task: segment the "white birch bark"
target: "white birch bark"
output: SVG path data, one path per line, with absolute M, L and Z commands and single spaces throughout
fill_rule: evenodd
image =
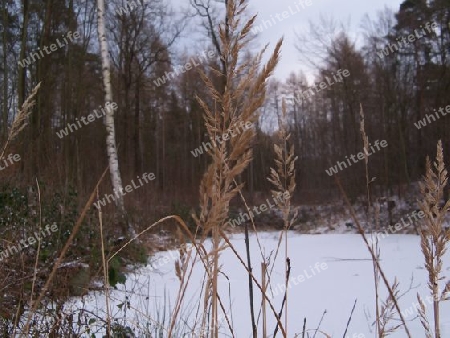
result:
M 112 95 L 110 71 L 110 67 L 108 47 L 106 38 L 105 21 L 105 9 L 104 0 L 97 0 L 97 25 L 99 44 L 101 49 L 102 69 L 103 84 L 105 93 L 105 117 L 107 134 L 106 141 L 106 146 L 110 169 L 111 180 L 114 191 L 117 192 L 115 202 L 122 217 L 126 215 L 122 192 L 123 190 L 121 177 L 119 169 L 117 150 L 115 138 L 114 111 L 111 107 L 112 101 Z

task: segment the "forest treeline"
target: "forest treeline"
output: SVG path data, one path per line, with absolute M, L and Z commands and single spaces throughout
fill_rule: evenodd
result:
M 334 179 L 325 171 L 340 162 L 345 162 L 364 150 L 360 130 L 360 108 L 364 110 L 366 131 L 370 141 L 384 141 L 389 145 L 370 156 L 369 165 L 374 187 L 385 194 L 396 194 L 398 186 L 417 180 L 424 172 L 426 155 L 433 153 L 438 138 L 448 145 L 450 137 L 447 107 L 450 103 L 450 2 L 446 0 L 406 0 L 395 10 L 383 9 L 376 16 L 363 18 L 357 39 L 346 29 L 330 20 L 310 24 L 308 32 L 299 33 L 295 41 L 300 61 L 315 71 L 314 84 L 302 73 L 291 73 L 288 78 L 271 80 L 260 118 L 252 127 L 257 129 L 253 162 L 241 177 L 247 193 L 268 192 L 271 184 L 266 180 L 273 157 L 273 142 L 282 100 L 286 102 L 291 136 L 299 159 L 296 165 L 298 185 L 296 197 L 305 202 L 324 201 L 337 193 Z M 174 200 L 197 201 L 198 187 L 209 160 L 208 156 L 193 153 L 209 142 L 197 97 L 214 106 L 198 70 L 211 74 L 210 65 L 221 66 L 218 23 L 226 19 L 224 1 L 187 1 L 186 11 L 176 8 L 167 0 L 135 1 L 127 7 L 125 1 L 112 0 L 107 2 L 106 23 L 110 55 L 116 132 L 119 166 L 123 181 L 128 182 L 145 172 L 153 172 L 156 178 L 148 187 L 126 197 L 127 205 L 138 201 L 155 205 L 169 203 Z M 1 136 L 4 141 L 17 111 L 36 84 L 42 83 L 27 127 L 8 150 L 12 155 L 19 154 L 22 160 L 11 164 L 0 175 L 21 186 L 33 185 L 36 178 L 55 190 L 75 189 L 85 199 L 108 164 L 105 142 L 106 130 L 100 112 L 104 104 L 101 62 L 96 26 L 96 3 L 84 0 L 2 0 L 1 5 L 0 86 Z M 339 171 L 338 175 L 352 198 L 365 191 L 365 172 L 363 160 Z M 191 50 L 178 47 L 191 27 L 199 23 L 205 39 L 193 43 Z M 262 44 L 264 33 L 254 37 L 254 45 Z M 106 180 L 102 185 L 103 192 L 110 192 L 111 184 Z M 67 135 L 59 132 L 72 125 Z M 444 147 L 448 159 L 450 147 Z M 337 77 L 345 71 L 350 75 Z

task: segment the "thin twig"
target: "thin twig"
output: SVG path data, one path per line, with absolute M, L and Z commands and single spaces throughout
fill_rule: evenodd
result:
M 348 328 L 351 322 L 352 316 L 356 306 L 357 300 L 358 299 L 355 299 L 350 315 L 344 332 L 343 337 L 344 338 L 346 338 L 346 333 L 347 335 Z
M 315 338 L 318 331 L 320 332 L 320 327 L 325 315 L 327 312 L 325 309 L 320 320 L 318 326 L 315 330 L 313 338 Z

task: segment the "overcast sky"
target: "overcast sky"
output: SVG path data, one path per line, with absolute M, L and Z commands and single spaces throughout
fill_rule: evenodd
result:
M 299 60 L 299 55 L 295 47 L 296 38 L 295 31 L 304 31 L 308 26 L 308 21 L 318 22 L 321 14 L 326 17 L 331 17 L 345 24 L 349 24 L 351 28 L 350 36 L 353 38 L 358 37 L 359 26 L 364 15 L 368 13 L 371 18 L 375 18 L 377 12 L 387 6 L 397 11 L 403 0 L 310 0 L 307 4 L 306 0 L 272 0 L 268 1 L 256 0 L 250 0 L 251 9 L 258 13 L 258 17 L 256 25 L 261 25 L 261 20 L 268 20 L 272 17 L 276 23 L 274 26 L 263 31 L 258 37 L 262 45 L 268 42 L 272 45 L 284 34 L 284 40 L 282 54 L 282 59 L 276 71 L 275 75 L 281 79 L 285 79 L 291 71 L 297 71 L 302 69 L 309 74 L 307 67 L 302 65 Z M 278 12 L 280 19 L 283 11 L 287 11 L 289 16 L 279 22 L 275 16 Z
M 308 21 L 319 22 L 320 16 L 331 17 L 338 21 L 350 26 L 350 36 L 353 38 L 358 38 L 358 33 L 361 21 L 364 15 L 368 14 L 371 18 L 375 18 L 377 12 L 381 10 L 386 6 L 396 11 L 404 0 L 309 0 L 309 3 L 305 0 L 250 0 L 250 12 L 259 14 L 254 25 L 259 26 L 264 30 L 258 35 L 258 40 L 255 46 L 260 48 L 269 42 L 272 47 L 280 37 L 284 36 L 284 40 L 281 61 L 276 69 L 275 76 L 281 79 L 285 79 L 292 71 L 296 72 L 302 70 L 309 75 L 313 74 L 309 69 L 299 61 L 299 55 L 294 45 L 296 38 L 295 31 L 305 30 L 308 25 Z M 190 32 L 185 34 L 183 46 L 187 42 L 188 47 L 193 53 L 192 46 L 199 46 L 193 40 L 195 35 Z M 267 29 L 262 26 L 263 20 L 275 22 L 271 28 L 266 22 Z M 172 0 L 176 3 L 185 5 L 189 0 Z M 284 10 L 285 12 L 285 18 L 282 17 Z M 196 27 L 189 30 L 196 30 Z

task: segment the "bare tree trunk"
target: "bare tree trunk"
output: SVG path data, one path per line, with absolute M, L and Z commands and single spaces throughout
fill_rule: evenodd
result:
M 24 60 L 27 46 L 26 44 L 28 35 L 27 34 L 29 14 L 29 0 L 22 0 L 23 16 L 23 21 L 21 29 L 21 43 L 19 60 Z M 24 102 L 25 98 L 26 76 L 26 72 L 24 67 L 19 67 L 18 84 L 18 107 L 20 108 Z
M 97 16 L 98 20 L 97 24 L 99 43 L 101 50 L 103 83 L 105 94 L 105 113 L 107 135 L 106 140 L 106 144 L 112 185 L 115 192 L 119 192 L 115 201 L 117 207 L 124 223 L 122 228 L 125 236 L 128 227 L 125 207 L 122 193 L 123 191 L 122 181 L 119 169 L 117 150 L 115 138 L 114 111 L 111 107 L 112 101 L 112 93 L 110 71 L 110 66 L 106 36 L 104 17 L 105 11 L 104 0 L 97 0 Z
M 8 5 L 5 1 L 2 13 L 3 13 L 3 20 L 4 24 L 3 35 L 3 49 L 4 53 L 3 58 L 3 103 L 2 120 L 3 124 L 1 134 L 2 138 L 6 139 L 8 131 L 8 101 L 9 103 L 8 96 L 8 66 L 7 62 L 8 62 L 7 58 L 8 52 L 7 54 L 8 46 L 7 36 L 8 18 L 9 15 L 8 10 Z
M 136 175 L 142 170 L 141 154 L 140 141 L 140 98 L 140 78 L 139 76 L 136 83 L 135 92 L 135 103 L 134 126 L 135 129 L 134 132 L 134 171 Z
M 19 60 L 24 60 L 26 53 L 27 43 L 27 34 L 29 15 L 29 0 L 22 0 L 23 21 L 21 29 L 21 38 L 20 49 Z M 26 66 L 24 67 L 18 67 L 18 108 L 22 107 L 25 99 L 26 85 Z M 23 142 L 22 149 L 22 153 L 28 154 L 30 147 L 28 144 L 30 142 Z M 26 170 L 25 161 L 20 161 L 20 165 L 22 173 Z M 29 137 L 31 138 L 31 133 L 26 133 L 30 135 Z

